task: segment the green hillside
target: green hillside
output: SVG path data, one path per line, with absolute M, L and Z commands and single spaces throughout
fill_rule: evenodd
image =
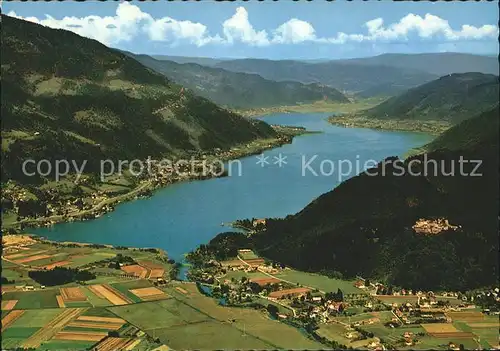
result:
M 314 102 L 320 100 L 325 100 L 337 102 L 349 102 L 347 98 L 337 90 L 333 88 L 313 83 L 306 85 L 295 81 L 277 82 L 265 79 L 256 74 L 239 73 L 217 68 L 207 67 L 194 63 L 188 63 L 180 64 L 172 61 L 158 60 L 146 55 L 137 55 L 126 53 L 146 66 L 168 76 L 174 81 L 193 90 L 197 94 L 225 106 L 242 109 L 291 105 Z
M 202 173 L 192 167 L 171 173 L 159 167 L 145 167 L 149 157 L 157 161 L 165 159 L 174 162 L 180 158 L 187 159 L 193 156 L 204 159 L 240 157 L 289 140 L 290 136 L 278 135 L 272 127 L 261 121 L 247 119 L 185 89 L 164 76 L 145 67 L 135 60 L 94 40 L 86 39 L 66 30 L 57 30 L 2 15 L 2 104 L 1 108 L 2 132 L 2 230 L 22 231 L 25 226 L 49 225 L 56 222 L 93 218 L 112 210 L 115 204 L 149 194 L 156 188 L 182 180 L 211 176 L 208 172 Z M 61 178 L 56 178 L 56 164 L 65 160 L 69 163 L 60 167 Z M 34 162 L 45 162 L 37 173 Z M 23 163 L 28 160 L 32 161 L 24 172 Z M 81 178 L 76 171 L 77 167 L 82 170 Z
M 498 276 L 498 212 L 499 208 L 498 185 L 498 131 L 494 124 L 494 117 L 498 127 L 498 108 L 453 127 L 433 144 L 449 147 L 453 150 L 436 150 L 424 155 L 418 155 L 403 161 L 391 156 L 376 167 L 346 181 L 333 190 L 319 197 L 301 211 L 284 219 L 269 219 L 266 224 L 266 230 L 252 236 L 247 246 L 253 246 L 261 255 L 299 269 L 352 278 L 359 275 L 379 280 L 392 285 L 414 289 L 463 290 L 497 283 Z M 441 228 L 441 233 L 418 233 L 411 228 L 420 219 L 430 220 L 445 219 L 459 228 Z M 477 163 L 467 161 L 460 172 L 460 158 L 467 160 L 481 160 L 480 168 L 473 173 Z M 450 175 L 453 166 L 455 171 Z
M 481 143 L 490 143 L 495 144 L 498 140 L 500 115 L 498 104 L 497 107 L 491 110 L 485 112 L 474 118 L 463 121 L 450 129 L 438 137 L 430 143 L 424 146 L 423 149 L 429 152 L 443 149 L 452 150 L 459 150 L 465 147 L 468 148 L 473 147 Z
M 95 170 L 100 159 L 128 159 L 152 157 L 162 155 L 180 155 L 190 150 L 210 150 L 216 148 L 226 149 L 237 144 L 275 136 L 271 127 L 262 122 L 247 120 L 189 91 L 181 92 L 181 87 L 162 75 L 148 69 L 133 59 L 94 40 L 86 39 L 68 31 L 52 29 L 2 15 L 2 145 L 3 179 L 22 179 L 20 163 L 28 158 L 53 160 L 63 158 L 77 161 L 88 160 L 87 170 Z
M 371 96 L 380 96 L 394 94 L 395 91 L 400 92 L 438 78 L 436 75 L 408 68 L 389 67 L 384 65 L 370 66 L 362 64 L 352 64 L 339 61 L 315 62 L 305 62 L 289 60 L 282 60 L 278 61 L 259 59 L 239 59 L 218 62 L 215 66 L 229 71 L 258 74 L 264 78 L 275 81 L 296 81 L 306 84 L 317 83 L 329 86 L 342 91 L 361 92 L 378 87 Z
M 498 76 L 479 73 L 465 73 L 461 74 L 451 74 L 409 90 L 399 95 L 389 99 L 371 109 L 359 113 L 365 117 L 381 119 L 416 120 L 428 120 L 449 122 L 455 124 L 480 113 L 491 109 L 498 104 L 499 88 Z

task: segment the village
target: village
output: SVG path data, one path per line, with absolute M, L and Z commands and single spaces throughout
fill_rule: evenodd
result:
M 490 291 L 479 292 L 474 295 L 448 291 L 444 292 L 420 291 L 387 287 L 380 283 L 359 277 L 353 281 L 345 281 L 296 271 L 291 268 L 276 264 L 259 257 L 250 249 L 240 248 L 236 258 L 219 262 L 212 259 L 203 270 L 193 270 L 190 275 L 191 279 L 211 287 L 211 295 L 224 301 L 226 305 L 266 309 L 272 317 L 285 323 L 305 329 L 317 338 L 334 347 L 351 347 L 378 350 L 394 348 L 426 348 L 431 344 L 440 348 L 460 350 L 460 344 L 466 344 L 468 348 L 481 348 L 480 337 L 471 332 L 471 328 L 456 328 L 467 323 L 475 328 L 479 328 L 493 325 L 487 323 L 480 325 L 482 321 L 498 320 L 500 301 L 499 289 L 495 288 Z M 474 304 L 474 299 L 482 296 L 491 297 L 496 303 L 495 311 L 488 309 L 482 309 Z M 253 226 L 262 224 L 256 220 Z
M 223 167 L 223 162 L 262 152 L 264 150 L 291 142 L 295 135 L 306 133 L 303 128 L 279 126 L 272 126 L 278 134 L 274 139 L 257 140 L 229 149 L 214 148 L 209 150 L 191 151 L 173 161 L 168 162 L 145 159 L 140 162 L 143 167 L 138 170 L 126 164 L 123 170 L 120 165 L 118 174 L 110 174 L 99 180 L 96 174 L 69 175 L 54 181 L 44 179 L 44 185 L 37 188 L 27 188 L 14 182 L 8 182 L 2 192 L 2 208 L 4 212 L 2 228 L 15 232 L 28 226 L 32 227 L 51 226 L 60 222 L 70 222 L 78 220 L 88 220 L 97 218 L 113 210 L 116 205 L 122 202 L 152 195 L 154 190 L 182 181 L 226 176 L 228 172 Z

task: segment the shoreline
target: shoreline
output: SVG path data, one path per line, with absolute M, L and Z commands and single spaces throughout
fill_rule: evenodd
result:
M 261 116 L 278 113 L 288 114 L 293 113 L 351 113 L 370 108 L 386 100 L 386 97 L 374 97 L 345 103 L 329 101 L 319 101 L 311 103 L 294 105 L 266 107 L 249 109 L 233 109 L 233 111 L 247 118 L 257 118 Z
M 98 218 L 103 215 L 114 211 L 116 205 L 122 203 L 152 196 L 155 191 L 180 182 L 211 179 L 224 177 L 228 175 L 225 172 L 220 175 L 211 175 L 201 176 L 195 175 L 181 176 L 164 183 L 157 183 L 153 180 L 147 180 L 142 182 L 128 193 L 122 194 L 103 200 L 91 208 L 71 213 L 31 218 L 26 218 L 13 222 L 1 227 L 5 234 L 19 234 L 30 228 L 50 227 L 56 224 L 77 221 L 84 221 Z M 263 139 L 256 141 L 261 144 L 250 150 L 245 149 L 234 146 L 232 155 L 220 158 L 221 161 L 226 162 L 262 153 L 263 151 L 275 148 L 292 142 L 294 137 L 306 134 L 318 133 L 313 131 L 308 131 L 302 128 L 278 126 L 278 136 L 272 140 L 268 139 Z M 218 155 L 211 155 L 208 157 L 215 157 Z
M 330 124 L 348 128 L 362 128 L 392 131 L 403 131 L 429 134 L 437 136 L 452 127 L 451 123 L 439 121 L 421 121 L 392 119 L 378 119 L 349 115 L 340 115 L 338 116 L 331 116 L 327 119 Z

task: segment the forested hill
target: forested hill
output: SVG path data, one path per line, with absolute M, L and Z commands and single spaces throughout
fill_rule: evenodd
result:
M 482 143 L 483 144 L 490 143 L 494 145 L 498 142 L 500 123 L 500 113 L 498 105 L 493 109 L 485 112 L 474 118 L 463 121 L 438 137 L 430 143 L 424 146 L 423 149 L 427 151 L 433 151 L 445 149 L 450 150 L 459 150 L 465 147 L 470 148 Z
M 457 123 L 483 112 L 491 110 L 498 104 L 499 94 L 499 77 L 491 74 L 473 73 L 463 73 L 461 74 L 451 74 L 409 90 L 402 94 L 389 99 L 371 109 L 360 112 L 363 116 L 381 119 L 398 119 L 443 121 Z
M 374 278 L 396 286 L 418 289 L 449 289 L 462 290 L 498 283 L 498 212 L 499 208 L 498 185 L 498 133 L 488 131 L 497 108 L 450 129 L 440 139 L 441 146 L 450 145 L 449 139 L 457 139 L 451 146 L 452 150 L 442 149 L 401 161 L 394 157 L 363 173 L 344 182 L 332 191 L 321 196 L 300 212 L 283 220 L 267 220 L 267 230 L 251 237 L 252 243 L 261 255 L 300 269 L 350 277 L 358 275 Z M 412 228 L 422 219 L 437 224 L 438 232 L 418 232 Z M 471 144 L 462 134 L 471 132 L 470 125 L 475 131 L 469 136 L 475 140 Z M 463 171 L 458 161 L 462 159 L 476 161 L 463 163 Z M 457 227 L 443 226 L 444 220 Z M 481 162 L 478 170 L 476 159 Z
M 84 38 L 68 31 L 54 29 L 2 15 L 2 104 L 1 108 L 3 180 L 20 177 L 20 163 L 27 158 L 40 159 L 70 159 L 81 163 L 84 159 L 89 160 L 87 169 L 91 169 L 92 163 L 102 159 L 131 159 L 162 155 L 178 155 L 187 150 L 226 148 L 239 143 L 276 135 L 271 127 L 262 122 L 248 120 L 188 91 L 182 91 L 181 87 L 164 76 L 145 67 L 135 60 L 94 40 Z
M 370 65 L 345 63 L 338 61 L 316 62 L 305 62 L 289 60 L 282 60 L 278 61 L 259 59 L 240 59 L 236 60 L 226 60 L 216 63 L 215 67 L 222 68 L 229 71 L 258 74 L 266 79 L 277 81 L 295 81 L 307 84 L 312 83 L 318 83 L 333 87 L 341 91 L 360 92 L 371 90 L 371 95 L 391 95 L 436 79 L 438 76 L 425 72 L 407 68 L 391 67 L 383 65 Z
M 349 101 L 344 95 L 334 88 L 314 83 L 304 84 L 296 81 L 278 82 L 265 79 L 256 74 L 252 74 L 233 72 L 218 68 L 207 67 L 194 63 L 186 63 L 182 64 L 166 60 L 157 60 L 149 56 L 126 53 L 148 67 L 169 77 L 176 82 L 191 89 L 196 93 L 219 104 L 233 108 L 251 108 L 293 105 L 301 103 L 309 103 L 321 100 L 327 100 L 337 102 L 345 102 Z

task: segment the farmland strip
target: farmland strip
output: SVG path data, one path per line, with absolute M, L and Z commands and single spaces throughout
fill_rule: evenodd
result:
M 82 322 L 78 322 L 74 321 L 67 325 L 70 327 L 89 328 L 102 329 L 113 330 L 117 330 L 121 328 L 122 327 L 124 323 L 113 323 L 115 324 L 109 323 L 102 323 Z
M 75 320 L 82 321 L 90 321 L 101 322 L 116 323 L 120 323 L 124 324 L 126 322 L 124 319 L 112 317 L 108 317 L 90 316 L 80 316 Z
M 31 256 L 16 260 L 15 260 L 12 262 L 19 263 L 26 263 L 51 257 L 50 255 L 42 254 L 39 255 Z
M 2 302 L 2 310 L 12 310 L 15 306 L 17 304 L 18 300 L 5 300 L 3 301 Z
M 2 325 L 1 330 L 2 332 L 10 325 L 16 320 L 22 316 L 20 315 L 23 315 L 25 311 L 23 310 L 16 310 L 12 311 L 4 317 L 2 319 Z
M 61 295 L 57 295 L 56 298 L 58 305 L 60 308 L 64 308 L 66 307 L 63 297 Z
M 96 351 L 107 351 L 122 350 L 126 348 L 133 340 L 134 339 L 126 338 L 108 337 L 97 345 L 95 348 Z
M 37 348 L 44 342 L 50 339 L 66 326 L 71 320 L 75 318 L 86 310 L 85 308 L 68 308 L 39 330 L 26 340 L 22 345 L 22 347 L 27 348 Z
M 99 341 L 106 337 L 108 333 L 102 332 L 68 332 L 60 331 L 62 332 L 58 332 L 55 336 L 54 339 L 59 340 L 67 340 L 88 341 Z
M 123 305 L 128 304 L 133 302 L 111 287 L 107 285 L 92 285 L 93 289 L 95 289 L 95 291 L 100 293 L 103 297 L 115 305 Z

